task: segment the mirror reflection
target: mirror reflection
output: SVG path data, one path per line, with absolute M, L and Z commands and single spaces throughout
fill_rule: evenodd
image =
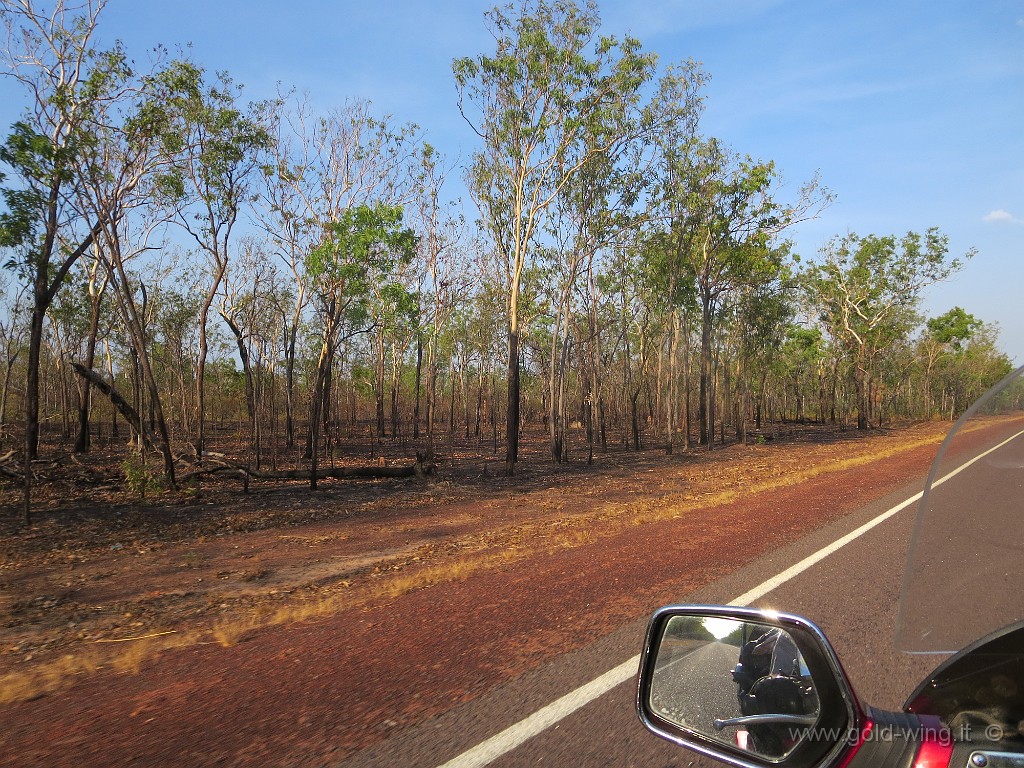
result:
M 769 758 L 782 758 L 794 749 L 817 721 L 820 710 L 817 694 L 807 666 L 791 635 L 780 627 L 717 617 L 673 616 L 666 624 L 658 648 L 650 691 L 650 707 L 666 720 L 702 736 Z

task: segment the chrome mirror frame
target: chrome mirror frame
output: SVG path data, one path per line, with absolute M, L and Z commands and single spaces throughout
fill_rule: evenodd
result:
M 849 734 L 859 734 L 864 722 L 863 710 L 831 645 L 820 629 L 807 619 L 789 614 L 736 606 L 678 605 L 663 607 L 654 614 L 649 623 L 639 669 L 636 703 L 638 715 L 648 730 L 678 745 L 741 768 L 765 768 L 769 766 L 790 766 L 800 768 L 831 764 L 841 753 L 853 746 Z M 818 723 L 822 731 L 839 736 L 834 742 L 804 741 L 782 758 L 772 759 L 725 745 L 663 718 L 650 705 L 652 684 L 657 654 L 668 621 L 676 616 L 721 619 L 762 624 L 783 629 L 793 637 L 810 668 L 816 685 L 820 684 L 819 698 L 821 707 Z

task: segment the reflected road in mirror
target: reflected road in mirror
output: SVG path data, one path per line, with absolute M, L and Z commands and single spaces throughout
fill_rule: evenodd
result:
M 666 622 L 659 644 L 650 691 L 651 709 L 667 721 L 702 737 L 768 757 L 781 757 L 789 753 L 802 739 L 807 729 L 815 723 L 820 713 L 817 694 L 803 658 L 791 636 L 780 628 L 764 624 L 698 616 L 674 616 Z

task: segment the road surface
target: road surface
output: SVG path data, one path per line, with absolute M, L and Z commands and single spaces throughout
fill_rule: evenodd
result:
M 634 713 L 634 676 L 623 677 L 621 670 L 640 650 L 646 622 L 640 619 L 581 650 L 562 657 L 441 716 L 405 730 L 342 763 L 345 768 L 392 765 L 413 768 L 449 768 L 538 766 L 720 766 L 645 732 Z M 719 604 L 738 602 L 804 615 L 819 625 L 832 642 L 858 694 L 865 701 L 881 708 L 898 709 L 917 684 L 943 657 L 900 653 L 894 645 L 898 598 L 917 506 L 909 502 L 923 487 L 923 477 L 800 540 L 764 556 L 728 576 L 678 598 L 678 603 Z M 967 505 L 968 518 L 993 489 L 993 468 L 1024 467 L 1024 437 L 1020 436 L 962 472 L 946 491 Z M 818 560 L 776 586 L 773 578 L 817 553 Z M 849 540 L 834 551 L 829 550 L 846 536 Z M 593 690 L 607 689 L 605 694 L 593 697 Z M 873 523 L 871 528 L 858 534 L 858 528 Z

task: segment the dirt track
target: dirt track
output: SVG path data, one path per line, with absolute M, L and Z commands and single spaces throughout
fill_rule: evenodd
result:
M 598 636 L 925 471 L 945 425 L 929 425 L 908 431 L 856 440 L 747 446 L 688 456 L 649 455 L 590 474 L 566 473 L 553 490 L 544 483 L 467 488 L 441 485 L 413 488 L 349 508 L 338 518 L 300 526 L 211 536 L 207 541 L 90 550 L 86 562 L 64 567 L 48 554 L 32 567 L 3 573 L 5 598 L 76 576 L 80 585 L 40 615 L 98 605 L 105 608 L 75 633 L 58 631 L 58 619 L 32 621 L 31 600 L 19 626 L 5 628 L 6 639 L 34 633 L 41 656 L 27 661 L 8 644 L 3 667 L 13 674 L 59 656 L 52 648 L 83 656 L 101 640 L 174 632 L 127 644 L 159 649 L 160 638 L 189 640 L 185 647 L 134 658 L 140 672 L 119 673 L 113 655 L 97 672 L 75 676 L 75 686 L 3 707 L 0 765 L 224 764 L 320 765 L 376 742 L 400 726 L 443 711 L 566 650 L 584 645 Z M 320 617 L 301 623 L 265 626 L 302 613 Z M 133 606 L 117 622 L 106 606 Z M 40 640 L 57 632 L 49 649 Z

